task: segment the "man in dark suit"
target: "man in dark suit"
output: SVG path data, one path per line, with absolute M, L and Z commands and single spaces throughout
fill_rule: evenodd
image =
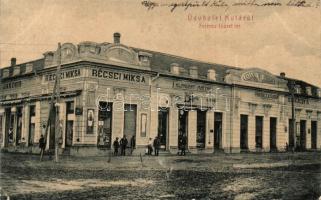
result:
M 121 151 L 121 155 L 124 156 L 125 156 L 125 152 L 128 144 L 128 141 L 125 134 L 122 139 L 120 141 Z

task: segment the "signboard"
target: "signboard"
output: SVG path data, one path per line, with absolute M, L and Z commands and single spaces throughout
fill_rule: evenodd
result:
M 255 96 L 257 96 L 263 99 L 268 100 L 277 100 L 279 97 L 279 95 L 277 94 L 270 93 L 258 91 L 256 91 L 255 94 Z
M 81 76 L 81 70 L 79 69 L 74 69 L 70 70 L 61 72 L 60 77 L 61 80 L 66 79 L 73 78 Z M 57 74 L 54 73 L 50 74 L 44 75 L 44 79 L 47 81 L 54 81 L 56 79 L 56 75 Z
M 173 87 L 174 89 L 187 90 L 194 90 L 202 92 L 207 92 L 213 90 L 213 87 L 209 85 L 204 85 L 198 84 L 182 81 L 174 81 L 173 83 Z
M 136 83 L 146 83 L 147 81 L 144 75 L 131 73 L 131 72 L 126 73 L 122 72 L 118 72 L 102 69 L 92 69 L 91 76 L 94 77 L 101 78 L 109 80 L 116 80 L 129 82 Z

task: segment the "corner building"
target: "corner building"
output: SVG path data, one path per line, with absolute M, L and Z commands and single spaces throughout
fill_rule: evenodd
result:
M 59 109 L 60 134 L 55 138 L 55 113 L 52 114 L 48 129 L 47 149 L 52 149 L 57 138 L 59 143 L 61 153 L 76 155 L 90 155 L 105 154 L 112 146 L 112 141 L 125 135 L 129 141 L 135 136 L 136 149 L 133 153 L 143 153 L 150 138 L 160 137 L 162 151 L 177 153 L 179 138 L 184 134 L 187 138 L 188 151 L 192 153 L 202 153 L 225 152 L 229 153 L 285 151 L 288 146 L 294 146 L 304 150 L 321 150 L 321 89 L 303 81 L 288 78 L 283 74 L 277 76 L 258 68 L 243 69 L 224 65 L 203 62 L 152 51 L 129 47 L 120 43 L 120 34 L 114 33 L 114 43 L 105 43 L 83 42 L 77 45 L 66 43 L 61 46 L 61 69 L 60 80 L 61 102 L 53 110 Z M 43 58 L 18 65 L 14 57 L 9 67 L 1 68 L 0 123 L 0 136 L 1 148 L 6 151 L 39 152 L 38 140 L 45 131 L 49 114 L 49 107 L 56 75 L 58 55 L 56 50 L 43 53 Z M 294 96 L 295 125 L 296 135 L 292 131 L 292 96 Z

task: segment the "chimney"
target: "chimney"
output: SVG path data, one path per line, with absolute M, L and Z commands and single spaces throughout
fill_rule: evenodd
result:
M 120 44 L 120 40 L 121 34 L 117 32 L 113 34 L 114 38 L 114 44 Z
M 282 78 L 285 78 L 285 74 L 286 76 L 285 72 L 281 72 L 280 75 Z
M 16 58 L 11 58 L 11 65 L 13 68 L 16 64 Z

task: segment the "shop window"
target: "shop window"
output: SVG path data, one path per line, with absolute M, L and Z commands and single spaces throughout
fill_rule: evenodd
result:
M 74 114 L 74 101 L 69 101 L 71 102 L 66 102 L 66 104 L 67 114 Z

